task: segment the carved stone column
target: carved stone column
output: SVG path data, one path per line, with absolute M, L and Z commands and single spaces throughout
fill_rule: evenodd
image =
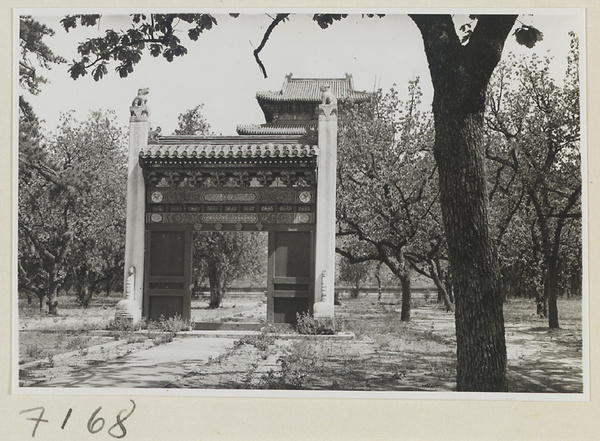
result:
M 147 146 L 150 126 L 149 115 L 145 97 L 148 93 L 148 89 L 140 89 L 130 108 L 129 143 L 127 192 L 127 208 L 124 287 L 129 287 L 125 294 L 126 298 L 117 305 L 118 312 L 126 308 L 128 312 L 121 312 L 120 315 L 130 318 L 135 322 L 139 319 L 143 298 L 145 231 L 145 187 L 142 170 L 139 164 L 139 153 L 141 149 Z
M 323 86 L 322 103 L 319 107 L 318 128 L 318 142 L 319 150 L 317 174 L 317 182 L 315 260 L 315 303 L 313 309 L 315 318 L 334 317 L 335 247 L 336 199 L 337 124 L 337 101 L 335 97 L 330 91 L 328 86 Z

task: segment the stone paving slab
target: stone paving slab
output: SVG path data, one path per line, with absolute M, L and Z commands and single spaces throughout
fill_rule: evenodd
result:
M 217 357 L 232 348 L 236 339 L 230 338 L 223 338 L 208 337 L 204 338 L 177 338 L 172 342 L 158 346 L 90 367 L 64 377 L 58 377 L 35 386 L 41 387 L 88 388 L 164 388 L 178 377 L 184 375 L 200 363 L 206 363 L 209 359 Z

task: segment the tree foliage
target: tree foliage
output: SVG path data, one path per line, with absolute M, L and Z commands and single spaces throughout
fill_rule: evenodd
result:
M 204 116 L 202 112 L 204 104 L 200 104 L 195 107 L 186 111 L 178 117 L 178 126 L 173 133 L 176 135 L 209 135 L 211 132 L 210 125 Z
M 97 81 L 104 77 L 108 72 L 107 66 L 111 62 L 117 63 L 115 70 L 122 79 L 134 71 L 134 66 L 141 61 L 144 50 L 154 57 L 161 56 L 169 62 L 188 53 L 187 48 L 183 45 L 180 37 L 181 27 L 185 27 L 187 36 L 192 41 L 196 41 L 203 32 L 211 29 L 218 21 L 210 14 L 197 14 L 185 13 L 183 14 L 131 14 L 131 26 L 123 31 L 108 29 L 103 37 L 91 38 L 78 45 L 79 60 L 74 60 L 69 69 L 70 76 L 75 79 L 85 75 L 91 70 L 92 77 Z M 101 19 L 101 15 L 85 14 L 67 16 L 60 22 L 67 32 L 79 26 L 96 26 Z
M 53 30 L 35 20 L 30 16 L 21 16 L 19 27 L 19 45 L 20 49 L 19 68 L 19 83 L 21 87 L 27 90 L 34 95 L 40 93 L 40 85 L 46 83 L 47 79 L 42 76 L 38 71 L 37 65 L 44 69 L 49 69 L 52 64 L 67 62 L 64 58 L 55 54 L 44 42 L 44 37 L 55 35 Z
M 198 14 L 186 13 L 184 14 L 131 14 L 130 28 L 120 31 L 108 29 L 103 37 L 89 38 L 78 46 L 79 59 L 73 61 L 69 69 L 70 76 L 74 79 L 84 76 L 91 70 L 92 77 L 97 81 L 103 78 L 108 72 L 108 65 L 112 62 L 116 63 L 115 71 L 123 78 L 132 73 L 136 64 L 140 62 L 145 51 L 155 58 L 161 56 L 170 62 L 187 54 L 187 49 L 182 43 L 179 33 L 185 33 L 191 41 L 197 41 L 202 34 L 218 24 L 214 15 L 202 13 Z M 291 13 L 279 13 L 274 16 L 265 31 L 260 43 L 253 52 L 256 62 L 265 78 L 267 78 L 267 71 L 259 56 L 274 30 L 279 24 L 289 20 Z M 60 23 L 67 32 L 79 26 L 97 26 L 103 16 L 96 14 L 78 14 L 66 16 Z M 313 20 L 324 30 L 335 22 L 346 18 L 349 14 L 313 14 Z M 363 14 L 365 18 L 382 17 L 384 14 Z M 235 19 L 240 14 L 228 14 Z
M 209 308 L 215 308 L 219 307 L 232 281 L 241 276 L 259 273 L 266 260 L 266 252 L 261 254 L 258 250 L 266 250 L 266 237 L 262 233 L 235 232 L 196 232 L 194 238 L 194 249 L 193 256 L 195 263 L 196 276 L 208 280 L 210 287 L 210 297 Z
M 342 119 L 338 151 L 338 199 L 337 213 L 339 228 L 338 236 L 346 240 L 340 241 L 337 251 L 352 262 L 381 261 L 400 279 L 403 290 L 402 320 L 410 320 L 410 268 L 405 255 L 415 244 L 415 240 L 421 230 L 429 224 L 432 212 L 438 209 L 435 182 L 436 177 L 431 150 L 433 139 L 432 125 L 430 115 L 419 110 L 421 94 L 417 80 L 409 83 L 409 99 L 404 103 L 399 100 L 397 91 L 393 89 L 385 96 L 379 93 L 373 102 L 348 108 Z
M 498 243 L 508 265 L 515 264 L 537 282 L 534 288 L 544 314 L 548 315 L 550 328 L 559 326 L 556 299 L 559 291 L 560 275 L 581 267 L 581 192 L 580 115 L 578 67 L 578 43 L 576 35 L 572 35 L 572 42 L 564 84 L 557 84 L 550 74 L 551 58 L 534 56 L 518 58 L 512 55 L 499 68 L 490 88 L 486 121 L 490 131 L 490 144 L 487 150 L 488 157 L 495 161 L 499 180 L 503 178 L 511 187 L 510 191 L 505 190 L 503 199 L 514 206 L 514 223 Z M 548 314 L 545 307 L 548 302 Z
M 37 140 L 35 147 L 40 153 L 33 158 L 31 149 L 22 149 L 20 153 L 19 178 L 19 286 L 22 290 L 35 293 L 40 300 L 47 298 L 50 312 L 55 313 L 58 305 L 58 288 L 71 285 L 77 290 L 82 304 L 87 305 L 93 292 L 98 289 L 100 281 L 122 271 L 122 259 L 124 242 L 126 158 L 122 131 L 117 125 L 114 113 L 92 112 L 85 122 L 77 122 L 71 112 L 63 116 L 61 125 L 54 136 Z M 24 143 L 28 131 L 23 127 Z
M 363 262 L 353 263 L 347 258 L 343 258 L 339 261 L 338 274 L 339 280 L 351 284 L 350 297 L 356 299 L 359 295 L 361 285 L 367 281 L 370 273 L 374 267 L 373 262 L 365 261 Z

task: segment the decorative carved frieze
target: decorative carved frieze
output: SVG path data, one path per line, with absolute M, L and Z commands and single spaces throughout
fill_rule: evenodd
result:
M 160 188 L 179 187 L 199 188 L 200 187 L 217 188 L 221 187 L 226 188 L 281 187 L 310 187 L 316 185 L 316 172 L 312 170 L 250 170 L 214 170 L 209 172 L 201 171 L 188 171 L 167 169 L 165 170 L 145 170 L 145 179 L 147 186 Z
M 186 224 L 193 225 L 195 230 L 209 230 L 213 225 L 222 224 L 259 225 L 262 230 L 263 225 L 284 224 L 315 224 L 315 213 L 201 213 L 148 213 L 146 216 L 146 222 L 152 224 L 160 223 L 163 224 Z
M 258 215 L 254 214 L 203 214 L 202 217 L 202 221 L 206 223 L 217 223 L 215 222 L 224 223 L 256 223 L 258 220 Z
M 258 197 L 257 193 L 253 192 L 233 192 L 223 193 L 212 192 L 208 193 L 204 193 L 202 199 L 207 202 L 237 202 L 252 203 L 257 201 Z
M 223 188 L 215 188 L 147 187 L 147 203 L 152 204 L 229 204 L 233 203 L 246 204 L 313 204 L 315 200 L 315 192 L 314 187 L 298 188 L 281 187 L 237 189 Z

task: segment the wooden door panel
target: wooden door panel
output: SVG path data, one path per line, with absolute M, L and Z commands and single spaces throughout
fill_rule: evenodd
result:
M 296 323 L 296 313 L 309 312 L 313 296 L 313 285 L 312 276 L 314 264 L 313 247 L 313 231 L 271 231 L 269 235 L 269 260 L 267 310 L 267 322 L 272 323 Z
M 158 320 L 162 317 L 170 318 L 176 315 L 188 320 L 191 318 L 191 295 L 189 287 L 191 283 L 191 231 L 183 230 L 154 229 L 147 232 L 146 240 L 147 264 L 147 274 L 145 284 L 145 305 L 144 310 L 147 317 L 151 320 Z

